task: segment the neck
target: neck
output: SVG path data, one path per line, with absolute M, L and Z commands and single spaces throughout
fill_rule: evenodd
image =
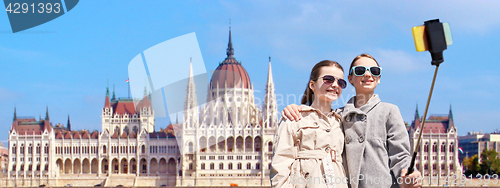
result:
M 355 107 L 358 108 L 366 104 L 374 95 L 374 93 L 373 92 L 369 92 L 367 93 L 357 93 L 356 95 L 356 99 L 354 103 Z
M 331 102 L 326 102 L 318 100 L 314 100 L 312 104 L 311 103 L 311 107 L 319 110 L 324 114 L 326 115 L 327 114 L 331 111 Z

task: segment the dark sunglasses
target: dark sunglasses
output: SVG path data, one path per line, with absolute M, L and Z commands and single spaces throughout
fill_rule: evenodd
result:
M 337 79 L 337 84 L 343 89 L 345 89 L 347 85 L 347 82 L 343 79 L 338 78 L 340 79 L 338 79 L 333 76 L 329 75 L 326 75 L 320 78 L 324 79 L 323 80 L 325 84 L 333 84 Z
M 361 76 L 365 75 L 367 68 L 371 74 L 376 77 L 380 76 L 382 68 L 380 67 L 375 66 L 371 67 L 359 66 L 354 66 L 350 71 L 350 75 L 353 71 L 356 76 Z

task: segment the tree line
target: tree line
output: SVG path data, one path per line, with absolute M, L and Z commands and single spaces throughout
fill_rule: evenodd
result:
M 477 154 L 471 157 L 465 157 L 463 160 L 463 165 L 465 169 L 464 173 L 467 177 L 469 175 L 484 174 L 482 175 L 488 174 L 492 175 L 493 174 L 500 174 L 500 159 L 498 156 L 498 152 L 494 150 L 495 149 L 489 150 L 486 149 L 481 152 L 481 160 L 479 160 L 479 158 Z

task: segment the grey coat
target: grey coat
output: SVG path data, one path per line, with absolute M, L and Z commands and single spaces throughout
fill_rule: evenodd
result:
M 345 150 L 346 163 L 345 167 L 348 172 L 349 182 L 352 188 L 374 188 L 378 187 L 385 188 L 391 187 L 392 188 L 400 187 L 396 179 L 401 176 L 401 170 L 408 167 L 411 159 L 409 139 L 407 131 L 398 107 L 392 104 L 381 102 L 377 94 L 366 104 L 357 109 L 354 106 L 355 97 L 351 98 L 345 107 L 338 109 L 342 116 L 342 124 L 345 136 Z

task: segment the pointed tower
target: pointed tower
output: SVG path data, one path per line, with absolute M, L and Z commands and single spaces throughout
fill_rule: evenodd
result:
M 192 63 L 192 58 L 190 61 L 188 82 L 186 99 L 185 103 L 184 114 L 184 118 L 183 125 L 184 123 L 184 128 L 194 128 L 197 126 L 198 122 L 198 118 L 197 118 L 199 114 L 198 112 L 198 108 L 195 85 L 193 76 Z
M 415 116 L 414 117 L 414 121 L 411 128 L 414 130 L 420 127 L 421 126 L 421 122 L 418 110 L 418 103 L 416 106 Z
M 450 107 L 448 117 L 448 122 L 449 120 L 448 125 L 448 131 L 450 131 L 450 129 L 456 129 L 454 123 L 452 110 L 452 106 L 450 103 Z
M 278 120 L 277 113 L 278 115 L 277 108 L 277 103 L 275 94 L 274 85 L 272 74 L 271 59 L 271 57 L 269 57 L 268 75 L 266 87 L 266 93 L 264 97 L 263 111 L 262 115 L 262 119 L 264 128 L 275 128 L 276 124 Z
M 109 108 L 110 106 L 110 99 L 109 88 L 107 85 L 106 90 L 105 104 L 105 108 Z
M 16 106 L 14 110 L 14 115 L 13 120 L 16 121 L 17 119 L 17 117 Z
M 110 131 L 113 129 L 110 129 L 111 124 L 112 120 L 111 120 L 113 112 L 113 108 L 111 107 L 110 94 L 109 90 L 109 86 L 107 86 L 106 89 L 105 104 L 102 110 L 101 120 L 102 118 L 101 126 L 101 130 L 103 131 L 107 130 Z
M 115 95 L 115 86 L 113 83 L 113 94 L 111 99 L 112 101 L 116 100 Z
M 49 114 L 48 105 L 46 108 L 46 115 L 45 120 L 49 121 L 50 117 L 49 119 Z
M 71 125 L 70 121 L 70 117 L 68 114 L 68 118 L 67 125 L 68 131 L 71 131 Z

